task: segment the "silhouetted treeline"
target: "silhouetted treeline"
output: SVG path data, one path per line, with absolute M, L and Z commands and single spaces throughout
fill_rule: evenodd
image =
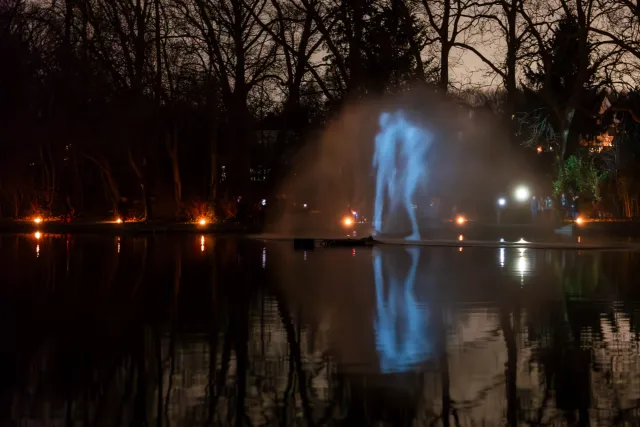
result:
M 550 163 L 562 163 L 583 131 L 582 118 L 594 119 L 595 95 L 605 89 L 625 92 L 636 87 L 639 52 L 634 26 L 640 13 L 625 0 L 501 0 L 489 3 L 473 0 L 328 0 L 0 0 L 0 143 L 0 217 L 18 217 L 39 212 L 49 215 L 126 216 L 153 218 L 182 217 L 213 210 L 219 218 L 235 215 L 238 195 L 251 206 L 272 193 L 289 168 L 290 154 L 347 100 L 406 89 L 414 83 L 430 84 L 471 104 L 492 109 L 512 130 L 514 141 L 558 148 Z M 481 70 L 475 72 L 459 62 L 473 61 Z

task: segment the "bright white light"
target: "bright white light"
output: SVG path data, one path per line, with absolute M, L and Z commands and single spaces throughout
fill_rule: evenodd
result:
M 264 206 L 266 206 L 266 199 L 262 199 L 261 201 L 261 205 Z
M 520 240 L 515 243 L 529 243 L 528 241 L 524 240 L 524 238 L 521 238 Z
M 500 267 L 504 267 L 505 263 L 505 248 L 503 247 L 499 249 L 499 261 Z
M 35 233 L 35 237 L 38 241 L 41 237 L 41 234 L 39 231 Z
M 498 199 L 498 205 L 501 206 L 505 206 L 506 204 L 506 199 L 502 197 Z
M 303 206 L 303 208 L 307 208 L 308 207 L 307 203 L 304 203 Z
M 500 238 L 499 242 L 500 241 L 502 243 L 506 242 L 505 241 L 504 238 Z
M 117 218 L 116 222 L 119 224 L 120 224 L 124 221 L 120 218 Z
M 456 218 L 456 222 L 460 225 L 462 225 L 466 222 L 466 218 L 463 216 L 461 215 Z
M 516 189 L 514 194 L 516 199 L 517 200 L 521 202 L 527 201 L 528 200 L 530 196 L 530 192 L 528 188 L 523 186 L 521 186 Z
M 207 223 L 206 219 L 203 218 L 199 220 L 199 225 L 203 226 L 207 224 Z
M 576 223 L 579 225 L 583 223 L 584 221 L 582 217 L 578 217 L 577 219 L 576 217 Z
M 38 224 L 42 222 L 42 218 L 41 217 L 37 217 L 33 220 L 35 221 L 33 222 Z
M 465 240 L 464 239 L 464 237 L 462 234 L 458 236 L 458 240 L 461 241 Z

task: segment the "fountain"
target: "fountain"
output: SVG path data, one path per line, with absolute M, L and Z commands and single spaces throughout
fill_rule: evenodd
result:
M 491 115 L 481 110 L 474 110 L 443 95 L 423 89 L 415 89 L 400 94 L 347 104 L 338 116 L 330 121 L 319 138 L 310 142 L 292 161 L 296 168 L 278 193 L 287 195 L 287 209 L 280 213 L 271 231 L 282 235 L 303 237 L 318 236 L 327 237 L 344 236 L 354 230 L 358 237 L 373 235 L 377 238 L 399 238 L 412 241 L 420 240 L 427 230 L 436 227 L 451 216 L 452 206 L 462 202 L 475 208 L 474 214 L 479 215 L 483 205 L 489 206 L 491 218 L 495 216 L 494 208 L 495 196 L 519 170 L 513 161 L 508 140 L 491 121 Z M 343 220 L 349 209 L 359 213 L 359 223 L 352 226 L 352 219 Z M 441 205 L 433 200 L 446 200 Z

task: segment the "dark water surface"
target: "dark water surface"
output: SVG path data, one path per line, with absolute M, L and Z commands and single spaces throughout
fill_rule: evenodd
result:
M 209 236 L 99 237 L 0 235 L 0 426 L 19 426 L 392 425 L 636 425 L 640 419 L 640 253 L 628 251 L 569 251 L 508 248 L 436 248 L 432 247 L 318 248 L 312 251 L 294 251 L 292 243 Z

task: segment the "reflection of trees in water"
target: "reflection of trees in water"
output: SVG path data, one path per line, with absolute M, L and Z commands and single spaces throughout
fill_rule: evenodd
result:
M 0 363 L 0 425 L 12 420 L 38 420 L 41 424 L 108 425 L 371 425 L 382 421 L 396 425 L 441 425 L 586 423 L 605 424 L 636 422 L 640 392 L 640 356 L 636 305 L 615 302 L 634 299 L 634 290 L 621 286 L 630 280 L 632 268 L 638 257 L 621 253 L 614 256 L 606 253 L 556 254 L 536 258 L 546 261 L 539 280 L 521 288 L 519 276 L 495 284 L 496 301 L 488 305 L 451 307 L 443 296 L 439 305 L 431 308 L 432 326 L 439 334 L 434 347 L 437 356 L 418 371 L 392 376 L 346 374 L 327 354 L 329 344 L 320 325 L 300 323 L 302 308 L 268 285 L 259 261 L 262 250 L 232 239 L 208 240 L 203 254 L 199 244 L 150 238 L 122 239 L 120 255 L 113 241 L 107 249 L 103 240 L 71 239 L 68 252 L 64 237 L 53 242 L 42 241 L 39 259 L 27 240 L 4 240 L 0 250 L 0 268 L 9 272 L 0 291 L 0 311 L 3 342 Z M 416 277 L 416 299 L 424 298 L 418 289 L 434 266 L 447 263 L 447 259 L 422 259 Z M 17 275 L 11 265 L 26 259 L 28 253 L 33 257 Z
M 341 401 L 334 398 L 335 369 L 321 347 L 322 337 L 309 327 L 299 324 L 282 298 L 258 291 L 261 278 L 250 262 L 251 252 L 232 240 L 223 240 L 212 246 L 203 263 L 195 259 L 185 245 L 167 246 L 159 239 L 119 242 L 128 259 L 120 259 L 104 250 L 92 254 L 80 238 L 69 256 L 83 258 L 84 266 L 71 264 L 63 279 L 59 277 L 61 262 L 56 258 L 45 260 L 45 249 L 38 274 L 48 277 L 40 289 L 33 288 L 31 296 L 48 294 L 42 306 L 33 307 L 32 301 L 22 303 L 23 314 L 5 312 L 6 321 L 27 320 L 29 315 L 43 309 L 30 330 L 26 324 L 19 330 L 28 337 L 24 344 L 13 340 L 21 357 L 12 358 L 4 353 L 5 370 L 16 369 L 12 382 L 4 382 L 0 403 L 4 420 L 34 420 L 81 425 L 201 425 L 240 424 L 263 425 L 315 424 L 339 416 L 342 409 L 331 404 Z M 86 281 L 89 271 L 104 271 L 110 274 L 95 276 L 96 282 Z M 40 326 L 52 317 L 48 332 L 39 333 Z M 192 277 L 195 264 L 199 284 L 194 288 Z M 210 286 L 211 298 L 201 298 Z

